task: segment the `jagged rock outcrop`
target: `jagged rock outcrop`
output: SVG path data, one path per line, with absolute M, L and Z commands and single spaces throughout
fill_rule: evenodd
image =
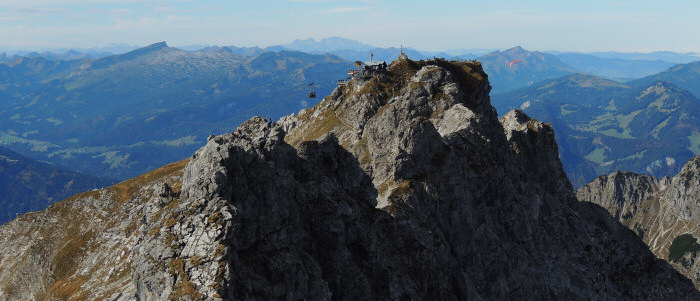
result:
M 602 206 L 624 225 L 635 231 L 658 257 L 669 260 L 674 267 L 693 281 L 700 288 L 700 245 L 695 242 L 700 236 L 700 157 L 695 157 L 685 164 L 676 176 L 659 180 L 651 176 L 625 172 L 617 172 L 599 177 L 576 192 L 579 200 L 595 203 Z
M 633 233 L 620 225 L 597 205 L 577 201 L 560 164 L 553 129 L 516 110 L 499 119 L 489 100 L 489 83 L 479 63 L 401 60 L 392 63 L 387 74 L 341 86 L 316 106 L 271 124 L 258 116 L 247 121 L 232 133 L 210 137 L 208 143 L 188 160 L 185 169 L 164 171 L 62 203 L 78 212 L 89 213 L 100 205 L 117 207 L 111 223 L 87 224 L 75 231 L 85 240 L 79 256 L 66 256 L 75 264 L 58 275 L 41 263 L 58 255 L 53 250 L 37 250 L 30 241 L 0 268 L 0 299 L 35 294 L 48 297 L 81 296 L 90 299 L 145 300 L 357 300 L 696 300 L 700 295 L 689 280 L 673 270 L 665 261 L 657 259 Z M 104 290 L 92 279 L 107 269 L 95 261 L 114 252 L 101 247 L 117 242 L 123 249 L 120 277 L 98 279 L 119 284 Z M 45 222 L 20 234 L 16 229 L 28 227 L 28 215 L 1 228 L 0 249 L 11 249 L 17 240 L 58 224 Z M 47 284 L 43 287 L 24 286 L 28 275 L 7 270 L 35 265 Z M 42 214 L 55 219 L 60 213 L 55 207 Z M 53 241 L 68 241 L 72 235 L 55 236 Z

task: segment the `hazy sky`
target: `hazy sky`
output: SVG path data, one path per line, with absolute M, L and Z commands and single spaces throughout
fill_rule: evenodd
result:
M 681 52 L 700 52 L 700 1 L 694 0 L 616 2 L 599 0 L 571 1 L 534 0 L 530 1 L 482 1 L 460 0 L 455 1 L 311 0 L 170 0 L 0 0 L 0 51 L 33 50 L 79 47 L 86 48 L 122 43 L 139 46 L 165 41 L 171 46 L 204 45 L 263 47 L 288 43 L 296 39 L 320 39 L 333 36 L 348 38 L 379 47 L 406 46 L 425 51 L 437 51 L 474 48 L 506 48 L 521 46 L 529 50 L 604 51 L 611 50 L 624 52 L 666 50 Z

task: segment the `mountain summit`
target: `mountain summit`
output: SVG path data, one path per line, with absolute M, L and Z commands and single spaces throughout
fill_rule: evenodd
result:
M 531 85 L 547 79 L 554 79 L 574 73 L 578 71 L 564 63 L 560 59 L 553 55 L 536 51 L 529 51 L 519 46 L 502 51 L 498 51 L 490 53 L 477 59 L 482 62 L 486 73 L 488 73 L 494 87 L 494 93 L 502 93 Z
M 253 117 L 229 134 L 213 136 L 191 158 L 112 187 L 74 197 L 43 212 L 24 215 L 0 229 L 0 248 L 4 251 L 0 273 L 0 299 L 69 298 L 124 300 L 305 300 L 467 300 L 660 300 L 697 300 L 700 295 L 689 280 L 655 257 L 634 234 L 615 222 L 602 207 L 577 201 L 561 166 L 551 126 L 532 120 L 520 111 L 512 111 L 499 120 L 489 98 L 490 84 L 479 62 L 417 61 L 395 60 L 386 72 L 346 82 L 314 107 L 275 122 Z

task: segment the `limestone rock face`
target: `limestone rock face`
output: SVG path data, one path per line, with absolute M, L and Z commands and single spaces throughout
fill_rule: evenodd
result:
M 663 188 L 660 182 L 656 178 L 646 175 L 642 175 L 626 172 L 615 172 L 609 175 L 600 176 L 586 186 L 580 188 L 577 192 L 577 196 L 580 200 L 595 203 L 608 210 L 615 219 L 622 220 L 628 219 L 639 211 L 643 201 L 649 199 L 659 192 Z
M 177 171 L 159 171 L 92 196 L 81 196 L 65 202 L 78 209 L 80 200 L 90 200 L 92 205 L 76 210 L 88 214 L 98 206 L 120 207 L 102 229 L 86 224 L 78 233 L 90 233 L 79 256 L 66 256 L 76 264 L 55 275 L 50 268 L 22 274 L 7 272 L 9 267 L 35 267 L 61 254 L 36 248 L 16 229 L 29 227 L 27 216 L 2 227 L 0 248 L 14 250 L 13 260 L 2 258 L 0 299 L 37 294 L 48 297 L 81 296 L 91 299 L 154 300 L 682 300 L 698 300 L 700 295 L 689 280 L 653 255 L 638 238 L 597 205 L 577 201 L 559 161 L 554 134 L 550 126 L 531 119 L 518 110 L 499 118 L 489 99 L 489 83 L 479 63 L 399 60 L 391 64 L 388 73 L 343 85 L 316 106 L 270 124 L 260 117 L 250 118 L 231 134 L 214 136 Z M 113 252 L 103 247 L 117 244 L 123 248 L 122 276 L 102 279 L 107 283 L 116 283 L 110 291 L 88 281 L 106 269 L 97 260 Z M 32 272 L 46 279 L 43 288 L 24 284 Z M 47 219 L 60 216 L 56 210 L 45 213 Z M 69 233 L 54 238 L 69 242 Z M 47 222 L 32 229 L 44 229 L 52 224 Z M 12 246 L 23 240 L 22 249 Z
M 700 288 L 700 244 L 691 242 L 700 237 L 700 157 L 695 157 L 685 164 L 676 177 L 659 180 L 650 176 L 631 173 L 617 172 L 599 177 L 581 188 L 576 193 L 579 200 L 598 204 L 602 206 L 624 225 L 635 231 L 658 257 L 669 260 L 674 267 L 693 281 Z M 678 238 L 689 235 L 693 238 L 684 245 Z
M 169 206 L 178 202 L 182 170 L 187 162 L 175 163 L 106 189 L 83 193 L 52 205 L 45 211 L 24 214 L 0 228 L 0 300 L 68 300 L 73 298 L 91 300 L 163 300 L 160 297 L 143 291 L 142 283 L 165 287 L 173 285 L 164 279 L 171 279 L 167 262 L 173 255 L 171 248 L 162 248 L 157 238 L 168 216 Z M 157 263 L 158 268 L 144 273 L 138 269 L 144 262 Z M 149 253 L 153 257 L 143 257 Z

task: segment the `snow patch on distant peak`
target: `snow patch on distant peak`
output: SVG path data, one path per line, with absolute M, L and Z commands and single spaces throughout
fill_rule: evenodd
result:
M 521 111 L 522 110 L 529 108 L 531 104 L 532 103 L 528 100 L 529 101 L 525 101 L 520 107 Z

